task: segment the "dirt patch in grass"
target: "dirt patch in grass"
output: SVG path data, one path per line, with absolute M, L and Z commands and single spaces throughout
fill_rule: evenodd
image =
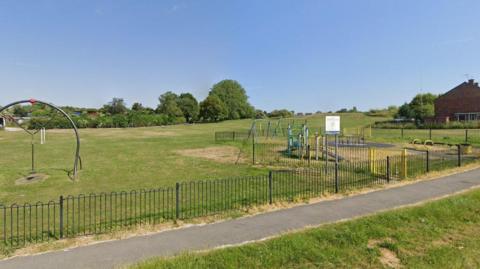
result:
M 180 155 L 190 157 L 194 157 L 206 159 L 221 163 L 236 163 L 239 157 L 240 153 L 240 149 L 232 146 L 214 146 L 216 147 L 211 147 L 195 149 L 188 149 L 175 151 Z M 244 157 L 240 156 L 239 163 L 240 163 L 245 161 Z
M 15 181 L 15 185 L 24 185 L 31 184 L 44 181 L 45 180 L 48 178 L 48 175 L 44 174 L 37 173 L 35 174 L 31 174 L 24 177 L 20 178 Z
M 367 243 L 368 248 L 378 248 L 380 253 L 379 261 L 383 264 L 382 265 L 388 268 L 399 268 L 401 267 L 401 263 L 399 258 L 398 258 L 396 253 L 387 246 L 389 246 L 393 245 L 393 240 L 389 238 L 388 238 L 384 240 L 369 240 L 368 245 Z

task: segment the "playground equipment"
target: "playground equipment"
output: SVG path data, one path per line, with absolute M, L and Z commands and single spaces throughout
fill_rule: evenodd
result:
M 306 155 L 308 155 L 309 147 L 309 130 L 305 123 L 300 126 L 290 125 L 289 123 L 288 127 L 287 136 L 288 141 L 287 144 L 287 150 L 289 158 L 293 152 L 299 152 L 298 156 L 303 156 L 304 150 Z
M 33 130 L 28 128 L 23 125 L 23 119 L 17 119 L 11 115 L 2 114 L 8 112 L 8 109 L 13 106 L 27 103 L 31 105 L 42 105 L 60 113 L 64 117 L 68 120 L 71 126 L 74 131 L 76 140 L 76 145 L 75 156 L 72 173 L 73 178 L 74 180 L 77 176 L 79 165 L 81 170 L 80 145 L 80 140 L 78 130 L 75 124 L 69 115 L 64 111 L 60 108 L 52 104 L 45 102 L 33 99 L 24 100 L 11 103 L 3 107 L 0 107 L 0 118 L 5 118 L 12 122 L 22 129 L 31 136 L 32 161 L 31 168 L 31 174 L 35 174 L 35 147 L 34 138 L 36 134 L 40 132 L 41 136 L 41 144 L 45 144 L 46 133 L 44 125 L 39 126 L 41 127 Z M 49 124 L 47 122 L 45 125 Z

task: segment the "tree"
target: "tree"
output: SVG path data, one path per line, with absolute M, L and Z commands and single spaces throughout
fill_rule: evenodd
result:
M 15 105 L 13 108 L 13 115 L 19 117 L 26 117 L 28 115 L 28 111 L 25 106 L 19 105 Z
M 258 109 L 256 110 L 255 111 L 255 118 L 258 119 L 262 119 L 267 117 L 267 113 L 266 112 L 259 109 Z
M 396 117 L 401 118 L 410 119 L 415 118 L 414 112 L 413 112 L 408 103 L 405 103 L 398 108 L 398 112 L 396 115 Z
M 429 93 L 425 93 L 427 94 L 417 94 L 412 100 L 409 105 L 414 114 L 416 120 L 419 121 L 424 121 L 425 118 L 434 116 L 434 103 L 436 99 L 439 96 Z
M 103 111 L 112 115 L 121 114 L 123 114 L 127 112 L 128 110 L 126 106 L 123 98 L 118 98 L 114 97 L 111 102 L 110 102 L 103 107 Z
M 274 110 L 269 113 L 268 112 L 268 117 L 277 118 L 286 118 L 293 117 L 294 115 L 294 111 L 290 111 L 286 109 L 283 109 L 279 110 Z
M 144 110 L 145 109 L 141 103 L 137 102 L 135 102 L 132 106 L 132 110 L 135 111 L 140 112 Z
M 183 112 L 182 111 L 179 107 L 177 103 L 178 96 L 174 93 L 170 91 L 165 92 L 167 93 L 162 94 L 159 98 L 159 102 L 160 102 L 157 108 L 157 112 L 160 113 L 167 115 L 169 117 L 180 117 L 184 116 Z
M 241 84 L 234 80 L 230 80 L 226 79 L 228 80 L 223 80 L 214 85 L 213 86 L 209 94 L 217 96 L 227 107 L 228 119 L 251 118 L 255 116 L 255 111 L 252 105 L 248 101 L 248 97 L 245 90 L 241 85 Z
M 186 121 L 191 123 L 197 120 L 198 119 L 199 111 L 199 106 L 198 102 L 192 94 L 188 93 L 181 93 L 177 100 L 177 104 L 180 109 L 185 117 Z
M 225 104 L 218 96 L 214 95 L 209 95 L 204 101 L 200 103 L 200 116 L 202 120 L 208 122 L 212 122 L 224 120 L 228 118 L 228 110 Z

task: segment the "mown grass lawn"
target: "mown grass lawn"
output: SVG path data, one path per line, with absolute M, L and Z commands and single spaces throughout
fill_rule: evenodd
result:
M 402 136 L 401 129 L 372 129 L 371 136 L 369 139 L 376 141 L 383 142 L 411 142 L 415 139 L 419 139 L 423 141 L 430 139 L 430 131 L 427 129 L 403 129 L 403 138 Z M 431 135 L 431 140 L 435 142 L 444 143 L 449 143 L 456 144 L 468 142 L 469 143 L 476 146 L 480 146 L 480 129 L 470 129 L 466 134 L 464 129 L 433 129 Z M 466 136 L 468 137 L 466 142 Z
M 396 210 L 342 223 L 332 224 L 283 236 L 263 242 L 197 254 L 187 254 L 167 259 L 155 259 L 133 266 L 137 269 L 164 268 L 390 268 L 480 268 L 480 189 L 412 208 Z
M 81 154 L 84 166 L 78 181 L 72 182 L 67 175 L 67 170 L 72 168 L 75 141 L 72 130 L 47 130 L 47 144 L 39 145 L 37 135 L 36 156 L 37 172 L 49 175 L 46 180 L 26 185 L 16 185 L 14 181 L 29 174 L 31 153 L 30 136 L 22 132 L 10 132 L 0 131 L 0 204 L 18 203 L 57 200 L 59 195 L 96 193 L 159 187 L 164 186 L 172 186 L 178 181 L 231 177 L 236 176 L 266 174 L 266 169 L 254 167 L 247 163 L 237 165 L 232 162 L 222 162 L 180 154 L 180 150 L 218 146 L 214 141 L 214 131 L 249 130 L 252 120 L 238 120 L 211 124 L 180 125 L 161 127 L 122 129 L 81 129 Z M 360 113 L 343 114 L 343 127 L 360 127 L 378 120 Z M 307 116 L 310 128 L 321 128 L 324 123 L 324 115 Z M 266 127 L 265 119 L 261 124 Z

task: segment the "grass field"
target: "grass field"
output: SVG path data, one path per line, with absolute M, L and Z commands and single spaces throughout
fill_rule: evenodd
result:
M 418 139 L 425 140 L 430 139 L 430 131 L 427 129 L 403 129 L 403 138 L 402 136 L 401 129 L 372 129 L 371 135 L 370 139 L 374 141 L 385 142 L 410 142 L 414 139 Z M 465 143 L 465 135 L 466 137 L 465 129 L 433 129 L 431 135 L 431 139 L 435 142 L 456 144 L 461 143 Z M 476 146 L 480 146 L 480 129 L 470 129 L 467 134 L 468 138 L 468 142 Z
M 468 193 L 433 202 L 421 206 L 393 211 L 342 223 L 328 225 L 318 228 L 283 236 L 272 240 L 197 254 L 187 254 L 169 259 L 156 259 L 131 267 L 138 269 L 163 268 L 401 268 L 480 268 L 480 239 L 477 235 L 480 231 L 480 191 L 476 190 Z
M 202 179 L 221 178 L 235 176 L 266 174 L 266 169 L 251 166 L 247 163 L 234 165 L 236 152 L 230 148 L 218 148 L 212 151 L 193 150 L 220 146 L 214 143 L 214 131 L 247 130 L 251 126 L 252 120 L 240 120 L 211 124 L 180 125 L 161 127 L 122 129 L 81 129 L 80 133 L 82 145 L 81 152 L 84 168 L 80 173 L 79 180 L 73 182 L 67 176 L 67 170 L 72 168 L 75 141 L 71 130 L 47 130 L 47 144 L 41 146 L 36 140 L 36 164 L 38 172 L 49 176 L 44 181 L 21 185 L 15 184 L 16 180 L 29 174 L 31 162 L 31 152 L 30 137 L 22 132 L 0 132 L 1 165 L 0 180 L 0 203 L 4 204 L 56 200 L 60 194 L 84 194 L 159 187 L 160 186 L 173 186 L 175 182 Z M 360 113 L 342 114 L 343 127 L 352 128 L 360 127 L 383 118 L 368 117 Z M 324 114 L 306 117 L 311 128 L 321 128 L 324 124 Z M 264 127 L 267 121 L 261 121 Z

